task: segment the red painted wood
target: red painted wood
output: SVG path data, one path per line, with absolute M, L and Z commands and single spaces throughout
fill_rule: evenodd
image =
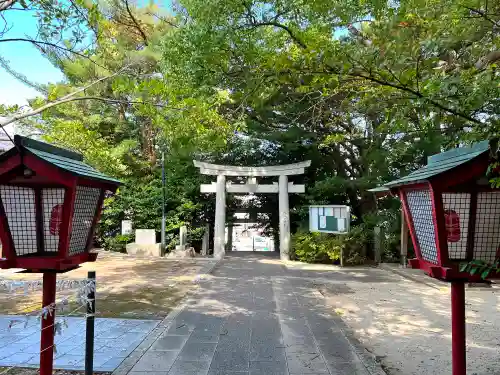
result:
M 431 183 L 429 187 L 432 205 L 433 220 L 435 232 L 435 238 L 437 250 L 437 256 L 438 264 L 441 265 L 446 266 L 449 260 L 448 253 L 447 235 L 445 225 L 445 220 L 442 196 L 441 192 L 435 188 Z
M 2 245 L 2 258 L 11 259 L 15 258 L 14 245 L 12 239 L 10 235 L 10 231 L 7 218 L 4 210 L 3 203 L 0 198 L 0 238 Z
M 19 154 L 16 154 L 3 161 L 0 165 L 0 177 L 2 177 L 2 181 L 4 181 L 4 175 L 10 172 L 21 165 L 21 158 Z
M 76 194 L 76 185 L 72 185 L 66 189 L 64 201 L 63 205 L 63 209 L 62 222 L 60 227 L 58 252 L 60 256 L 64 258 L 68 257 L 69 253 L 69 248 L 72 229 L 73 216 L 74 212 L 74 205 Z
M 42 318 L 41 329 L 40 364 L 40 375 L 52 375 L 53 365 L 54 326 L 55 316 L 55 309 L 52 314 L 47 315 L 46 319 Z M 43 272 L 43 288 L 42 307 L 46 307 L 55 302 L 56 292 L 56 272 Z
M 451 284 L 451 308 L 452 330 L 452 375 L 466 375 L 466 343 L 465 308 L 465 290 L 463 281 L 453 281 Z
M 101 216 L 102 211 L 102 207 L 105 193 L 102 189 L 98 200 L 98 201 L 95 213 L 94 212 L 94 217 L 87 241 L 86 246 L 86 251 L 88 251 L 91 249 L 95 232 L 96 228 Z
M 410 267 L 415 269 L 419 269 L 423 271 L 430 276 L 444 281 L 464 281 L 482 283 L 480 282 L 485 282 L 480 275 L 471 275 L 465 272 L 460 272 L 459 270 L 461 262 L 456 262 L 452 263 L 449 267 L 438 266 L 432 263 L 426 261 L 422 259 L 415 258 L 409 260 L 408 263 Z M 488 280 L 496 279 L 500 279 L 500 273 L 496 272 L 492 272 L 488 277 Z
M 18 268 L 27 269 L 35 271 L 51 270 L 62 271 L 70 269 L 75 267 L 82 263 L 95 261 L 97 257 L 97 253 L 85 253 L 87 252 L 66 258 L 62 258 L 58 256 L 43 256 L 17 257 L 4 261 L 0 261 L 0 269 L 11 268 Z
M 485 176 L 489 163 L 489 154 L 486 153 L 468 162 L 454 168 L 430 179 L 433 185 L 440 190 L 443 190 L 452 186 L 461 184 L 473 179 Z
M 406 191 L 401 189 L 399 192 L 402 206 L 405 217 L 412 241 L 413 245 L 417 258 L 422 259 L 419 243 L 416 234 L 411 214 L 408 204 L 405 192 Z
M 475 229 L 476 220 L 477 206 L 477 192 L 471 192 L 470 199 L 469 221 L 468 226 L 468 234 L 466 248 L 466 260 L 469 261 L 473 260 L 474 241 Z
M 43 210 L 42 199 L 41 195 L 42 195 L 41 189 L 35 187 L 34 191 L 35 197 L 35 215 L 36 219 L 37 247 L 37 252 L 42 255 L 44 251 L 44 242 L 43 219 Z
M 54 183 L 62 185 L 68 187 L 73 186 L 76 180 L 75 176 L 69 173 L 65 172 L 58 168 L 31 154 L 26 154 L 23 158 L 23 162 L 28 168 L 32 170 L 37 174 L 47 177 Z

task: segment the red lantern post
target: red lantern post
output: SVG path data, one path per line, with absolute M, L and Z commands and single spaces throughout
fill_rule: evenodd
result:
M 371 189 L 376 193 L 387 190 L 400 197 L 405 218 L 408 225 L 415 252 L 417 258 L 409 260 L 410 267 L 421 269 L 431 277 L 451 282 L 452 346 L 452 361 L 453 375 L 465 375 L 466 371 L 465 297 L 464 282 L 484 282 L 480 275 L 473 275 L 460 271 L 460 263 L 476 260 L 492 263 L 498 258 L 497 250 L 500 244 L 500 203 L 500 190 L 491 187 L 485 175 L 489 164 L 489 143 L 485 141 L 469 147 L 458 148 L 429 157 L 427 165 L 405 177 L 385 184 L 383 188 Z M 493 273 L 487 278 L 498 278 L 499 274 Z
M 54 309 L 53 313 L 49 314 L 46 318 L 42 319 L 41 330 L 40 361 L 40 375 L 52 375 L 53 367 L 53 353 L 54 339 L 55 309 Z M 56 273 L 48 271 L 43 273 L 43 286 L 42 307 L 49 306 L 55 303 L 56 291 Z
M 106 176 L 83 162 L 82 155 L 41 142 L 22 137 L 15 136 L 15 147 L 0 156 L 0 237 L 4 259 L 0 257 L 0 268 L 22 268 L 43 273 L 43 290 L 42 307 L 51 307 L 55 303 L 56 289 L 56 276 L 58 272 L 66 272 L 87 261 L 95 261 L 97 254 L 90 251 L 92 247 L 92 241 L 106 191 L 115 192 L 120 182 Z M 55 309 L 51 309 L 51 314 L 42 320 L 40 366 L 40 375 L 52 375 L 53 357 Z

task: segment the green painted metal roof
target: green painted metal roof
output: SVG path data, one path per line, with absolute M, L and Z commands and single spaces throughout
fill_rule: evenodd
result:
M 379 186 L 368 190 L 369 192 L 378 193 L 382 193 L 389 192 L 390 190 L 388 187 L 384 186 Z
M 78 153 L 57 147 L 41 142 L 23 137 L 17 136 L 15 138 L 15 142 L 18 147 L 21 147 L 41 159 L 67 172 L 83 177 L 117 185 L 121 183 L 119 180 L 109 177 L 83 162 L 83 156 Z
M 489 141 L 483 141 L 478 143 L 474 144 L 469 147 L 462 147 L 453 149 L 439 154 L 433 155 L 428 158 L 428 164 L 424 167 L 417 170 L 404 177 L 387 183 L 380 187 L 379 188 L 387 187 L 388 188 L 429 180 L 430 178 L 435 177 L 442 173 L 449 171 L 489 151 Z

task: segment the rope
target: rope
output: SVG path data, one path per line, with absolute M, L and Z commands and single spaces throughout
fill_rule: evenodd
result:
M 29 362 L 34 358 L 45 351 L 57 346 L 54 344 L 42 350 L 39 353 L 32 356 L 27 360 L 17 365 L 12 366 L 1 372 L 0 371 L 0 375 L 3 375 L 15 368 L 20 368 L 21 365 L 26 364 Z M 77 311 L 84 307 L 87 307 L 86 304 L 80 306 L 76 309 L 66 316 L 70 316 L 74 314 Z M 38 331 L 26 336 L 23 336 L 21 339 L 11 343 L 9 344 L 12 344 L 22 340 L 27 337 L 29 337 L 34 334 L 39 333 Z M 55 326 L 56 323 L 53 324 L 44 328 L 39 331 L 41 332 L 45 329 Z

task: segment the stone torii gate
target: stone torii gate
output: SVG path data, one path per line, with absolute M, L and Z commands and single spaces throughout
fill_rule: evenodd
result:
M 304 174 L 305 168 L 310 166 L 310 161 L 292 164 L 262 167 L 244 167 L 221 165 L 207 163 L 194 160 L 194 165 L 199 168 L 201 174 L 217 176 L 217 181 L 210 184 L 201 184 L 201 193 L 216 193 L 216 207 L 214 231 L 214 258 L 222 258 L 225 253 L 226 190 L 229 193 L 279 193 L 280 256 L 282 260 L 288 260 L 290 244 L 289 193 L 305 193 L 305 185 L 294 185 L 293 182 L 288 182 L 288 176 Z M 241 184 L 226 183 L 226 176 L 237 176 L 248 177 L 247 183 Z M 269 177 L 274 176 L 280 177 L 278 183 L 268 184 L 258 184 L 256 177 Z

